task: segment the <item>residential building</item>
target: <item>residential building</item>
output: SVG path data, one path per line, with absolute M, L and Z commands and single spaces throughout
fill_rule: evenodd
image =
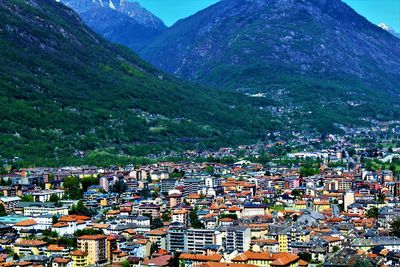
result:
M 107 236 L 101 235 L 83 235 L 85 236 L 78 237 L 78 250 L 80 250 L 87 253 L 87 264 L 98 265 L 99 265 L 103 264 L 107 262 Z

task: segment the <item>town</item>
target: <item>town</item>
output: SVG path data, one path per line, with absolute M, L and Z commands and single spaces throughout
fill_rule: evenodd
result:
M 274 143 L 220 149 L 216 151 L 187 151 L 174 155 L 188 159 L 184 161 L 159 161 L 149 165 L 99 167 L 17 168 L 6 161 L 2 169 L 0 193 L 0 266 L 50 266 L 55 267 L 124 266 L 240 267 L 311 266 L 400 266 L 400 202 L 400 161 L 397 126 L 382 125 L 373 129 L 352 129 L 343 134 L 320 137 L 297 134 L 289 141 L 279 140 Z

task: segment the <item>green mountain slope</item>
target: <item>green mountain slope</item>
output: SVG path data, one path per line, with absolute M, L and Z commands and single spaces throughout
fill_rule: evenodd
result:
M 272 121 L 269 113 L 259 109 L 260 105 L 270 104 L 270 99 L 254 99 L 241 94 L 217 92 L 183 82 L 162 73 L 142 61 L 128 49 L 110 44 L 87 28 L 72 10 L 53 0 L 0 0 L 0 155 L 5 158 L 18 156 L 28 163 L 39 165 L 51 165 L 83 163 L 94 164 L 105 157 L 134 156 L 171 148 L 204 147 L 255 140 L 271 129 L 279 128 L 279 123 Z
M 141 51 L 140 55 L 151 63 L 170 73 L 182 78 L 220 88 L 224 87 L 247 92 L 251 94 L 264 94 L 277 100 L 283 111 L 277 114 L 289 118 L 293 122 L 292 127 L 308 128 L 312 127 L 322 131 L 331 131 L 335 123 L 344 124 L 357 124 L 373 119 L 390 119 L 397 118 L 400 101 L 400 40 L 369 22 L 340 0 L 224 0 L 185 19 L 179 21 Z

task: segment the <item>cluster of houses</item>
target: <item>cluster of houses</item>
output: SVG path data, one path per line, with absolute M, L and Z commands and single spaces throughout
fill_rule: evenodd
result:
M 42 266 L 63 267 L 108 266 L 250 267 L 299 266 L 400 266 L 400 220 L 397 233 L 394 228 L 400 209 L 400 182 L 392 170 L 367 170 L 359 160 L 364 150 L 357 147 L 354 155 L 349 155 L 347 147 L 333 148 L 311 152 L 289 153 L 285 160 L 280 159 L 267 164 L 253 163 L 247 160 L 241 160 L 231 164 L 208 162 L 201 163 L 189 162 L 162 162 L 145 166 L 134 166 L 102 168 L 92 167 L 44 168 L 21 169 L 1 176 L 0 201 L 3 209 L 0 219 L 0 266 Z M 80 199 L 69 199 L 72 190 L 83 187 L 81 183 L 72 189 L 64 186 L 64 180 L 74 176 L 80 181 L 90 178 L 93 183 L 88 186 Z M 231 156 L 231 150 L 223 149 L 218 152 Z M 304 172 L 305 167 L 314 169 L 312 173 Z

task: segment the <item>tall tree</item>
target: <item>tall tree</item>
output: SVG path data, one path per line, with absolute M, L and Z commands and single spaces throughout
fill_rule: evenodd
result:
M 378 218 L 379 214 L 379 210 L 378 208 L 374 206 L 375 207 L 372 207 L 368 210 L 366 214 L 368 218 L 376 218 L 374 219 Z
M 397 218 L 391 222 L 390 226 L 390 230 L 391 234 L 397 237 L 400 237 L 400 218 Z
M 197 206 L 195 209 L 191 210 L 189 214 L 190 224 L 193 228 L 204 228 L 204 224 L 200 221 L 197 212 Z
M 7 213 L 4 206 L 1 204 L 0 205 L 0 216 L 6 216 L 7 214 Z

